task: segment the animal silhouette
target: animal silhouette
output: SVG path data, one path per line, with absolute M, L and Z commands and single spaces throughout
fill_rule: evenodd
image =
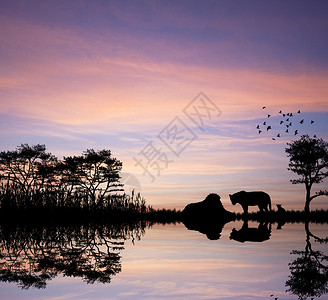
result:
M 280 205 L 282 204 L 276 204 L 277 208 L 278 208 L 277 213 L 277 223 L 278 221 L 277 229 L 280 229 L 285 225 L 286 221 L 286 210 Z
M 276 205 L 278 209 L 277 213 L 278 211 L 278 214 L 285 214 L 286 212 L 286 210 L 280 205 L 282 204 L 276 204 Z
M 183 209 L 182 214 L 182 221 L 188 230 L 195 230 L 206 235 L 208 239 L 213 240 L 220 238 L 222 229 L 225 223 L 236 219 L 235 214 L 228 211 L 224 208 L 221 202 L 219 195 L 215 194 L 209 194 L 203 201 L 189 204 Z
M 245 215 L 248 214 L 248 206 L 258 206 L 261 212 L 267 212 L 271 211 L 271 200 L 270 196 L 266 193 L 262 191 L 256 191 L 248 192 L 244 191 L 240 191 L 234 194 L 229 194 L 230 199 L 232 204 L 234 205 L 238 203 L 242 206 Z
M 228 211 L 223 207 L 220 196 L 216 194 L 212 193 L 207 196 L 203 201 L 189 204 L 183 209 L 182 214 L 184 219 L 201 220 L 207 220 L 211 218 L 218 219 L 230 219 L 234 217 L 234 214 Z
M 256 229 L 256 227 L 249 227 L 248 225 L 248 221 L 246 220 L 245 219 L 243 225 L 241 229 L 237 230 L 234 227 L 230 235 L 230 239 L 236 240 L 237 241 L 243 243 L 247 241 L 252 242 L 262 242 L 270 239 L 271 233 L 271 223 L 265 223 L 261 222 Z
M 284 137 L 287 135 L 291 135 L 296 136 L 301 133 L 301 129 L 300 125 L 309 123 L 312 124 L 314 123 L 314 120 L 307 120 L 304 118 L 300 118 L 298 121 L 298 117 L 302 115 L 301 109 L 296 110 L 298 111 L 284 113 L 281 109 L 278 116 L 284 118 L 277 121 L 277 125 L 278 123 L 281 127 L 280 128 L 282 131 L 280 134 L 278 131 L 275 136 L 271 136 L 272 140 L 275 141 L 278 139 L 275 137 Z M 258 130 L 262 129 L 261 132 L 259 130 L 259 134 L 261 133 L 265 135 L 266 133 L 279 130 L 279 129 L 274 123 L 275 121 L 275 115 L 271 112 L 266 113 L 267 119 L 263 122 L 264 128 L 259 125 L 257 127 Z M 295 127 L 294 130 L 288 130 L 292 128 L 290 127 Z M 265 105 L 262 109 L 266 108 Z M 276 135 L 279 133 L 281 136 Z M 293 122 L 291 121 L 293 117 Z M 282 126 L 286 128 L 281 128 Z

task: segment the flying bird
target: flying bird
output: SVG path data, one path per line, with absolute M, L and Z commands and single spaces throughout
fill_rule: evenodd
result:
M 259 130 L 259 134 L 263 131 Z
M 270 127 L 272 126 L 268 126 L 267 129 L 267 131 L 273 128 Z
M 263 125 L 266 125 L 266 122 L 263 122 Z
M 255 128 L 259 129 L 260 127 L 260 125 L 256 125 L 258 126 Z
M 284 123 L 284 121 L 280 121 L 280 124 Z
M 289 118 L 287 118 L 286 121 L 287 123 L 289 120 Z
M 311 124 L 315 123 L 313 122 L 315 121 L 311 120 Z
M 294 114 L 290 113 L 290 117 L 294 116 L 292 115 Z
M 276 134 L 278 135 L 276 136 L 280 138 L 281 137 L 280 134 Z
M 274 138 L 272 138 L 272 140 L 277 140 Z
M 270 116 L 272 115 L 268 114 L 268 118 L 270 118 Z
M 288 129 L 284 132 L 289 133 Z
M 292 126 L 292 122 L 291 123 L 290 121 L 289 126 Z
M 316 138 L 318 136 L 315 135 L 312 137 Z
M 295 130 L 294 136 L 295 134 L 295 137 L 298 133 L 298 130 Z
M 301 111 L 299 109 L 297 113 L 299 113 L 300 115 Z
M 303 118 L 300 122 L 300 124 L 303 124 L 304 123 L 304 119 Z
M 283 114 L 283 117 L 287 116 L 285 115 L 287 114 Z
M 282 110 L 280 110 L 279 113 L 282 114 Z
M 262 109 L 265 109 L 266 107 L 267 106 L 263 106 Z

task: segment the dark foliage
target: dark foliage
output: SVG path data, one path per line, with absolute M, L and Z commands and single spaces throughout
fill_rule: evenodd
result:
M 248 214 L 247 219 L 255 221 L 269 221 L 273 223 L 283 221 L 289 223 L 302 223 L 306 221 L 309 221 L 317 223 L 328 223 L 328 210 L 316 210 L 312 211 L 308 214 L 303 211 L 297 210 L 286 210 L 282 216 L 277 210 L 273 210 L 269 213 L 253 212 Z M 238 213 L 236 215 L 237 220 L 241 220 L 245 218 L 244 214 Z
M 296 259 L 289 263 L 289 266 L 291 274 L 285 284 L 287 291 L 292 294 L 297 295 L 299 299 L 304 300 L 311 297 L 320 297 L 328 292 L 328 256 L 321 251 L 316 251 L 312 249 L 311 238 L 314 238 L 315 242 L 318 242 L 322 244 L 328 242 L 328 237 L 322 238 L 314 235 L 310 230 L 310 225 L 308 221 L 305 222 L 306 242 L 305 251 L 294 250 L 290 253 L 293 255 L 297 255 Z
M 37 288 L 45 288 L 48 281 L 61 274 L 64 276 L 77 277 L 88 283 L 109 283 L 112 277 L 121 271 L 121 261 L 120 252 L 124 247 L 124 242 L 126 239 L 139 240 L 143 234 L 147 224 L 140 222 L 127 224 L 107 225 L 86 224 L 79 226 L 56 226 L 0 225 L 0 281 L 7 282 L 16 282 L 22 289 Z
M 318 184 L 328 177 L 328 143 L 322 140 L 323 139 L 312 138 L 307 135 L 303 135 L 300 139 L 287 144 L 289 147 L 285 149 L 286 153 L 290 160 L 288 169 L 300 176 L 298 179 L 290 180 L 294 184 L 305 184 L 306 192 L 305 208 L 304 209 L 306 213 L 310 213 L 310 202 L 315 198 L 323 195 L 328 196 L 328 190 L 321 190 L 313 195 L 311 194 L 311 190 L 314 184 Z
M 126 195 L 123 191 L 119 173 L 122 167 L 122 163 L 111 155 L 109 150 L 96 151 L 89 149 L 79 156 L 66 157 L 61 161 L 51 154 L 46 152 L 46 145 L 33 145 L 23 144 L 12 151 L 6 151 L 0 152 L 0 215 L 1 219 L 20 220 L 29 220 L 42 219 L 54 221 L 60 219 L 64 221 L 66 217 L 70 219 L 88 219 L 133 217 L 139 214 L 145 214 L 154 213 L 151 207 L 147 206 L 144 199 L 138 194 Z

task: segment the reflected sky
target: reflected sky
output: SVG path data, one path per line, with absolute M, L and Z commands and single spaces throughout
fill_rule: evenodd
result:
M 31 289 L 27 290 L 21 290 L 14 284 L 1 283 L 1 292 L 0 299 L 123 299 L 249 299 L 269 299 L 272 294 L 280 299 L 296 299 L 297 297 L 285 293 L 285 283 L 289 275 L 288 264 L 296 257 L 289 253 L 293 250 L 304 250 L 306 235 L 304 229 L 304 224 L 287 224 L 279 231 L 273 225 L 271 239 L 261 243 L 246 242 L 241 243 L 228 239 L 233 228 L 240 229 L 243 223 L 238 221 L 229 223 L 225 225 L 220 239 L 213 241 L 207 239 L 205 235 L 195 231 L 187 230 L 182 224 L 172 225 L 155 225 L 151 228 L 146 230 L 140 241 L 125 240 L 124 249 L 120 252 L 122 259 L 122 271 L 114 276 L 109 284 L 96 283 L 92 284 L 83 283 L 79 278 L 64 277 L 59 276 L 52 280 L 44 290 Z M 326 237 L 328 232 L 326 224 L 322 225 L 310 224 L 312 233 L 321 237 Z M 326 245 L 312 242 L 312 246 L 314 250 L 326 251 Z M 250 222 L 248 227 L 258 227 L 257 222 Z M 325 299 L 324 295 L 319 299 Z

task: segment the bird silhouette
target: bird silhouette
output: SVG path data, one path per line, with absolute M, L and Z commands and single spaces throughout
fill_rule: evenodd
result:
M 289 120 L 289 118 L 287 118 L 286 121 L 287 123 Z
M 298 130 L 295 130 L 294 136 L 295 134 L 295 137 L 298 133 Z
M 263 125 L 266 125 L 266 122 L 263 122 Z
M 290 117 L 294 116 L 293 115 L 293 113 L 290 113 Z
M 267 131 L 273 128 L 270 127 L 272 126 L 268 126 L 267 129 Z
M 312 137 L 316 138 L 318 136 L 315 135 Z
M 290 113 L 287 113 L 287 116 L 290 116 Z
M 289 133 L 289 130 L 288 129 L 284 132 Z
M 266 107 L 267 106 L 263 106 L 262 109 L 265 109 Z
M 280 134 L 277 134 L 277 137 L 281 137 Z
M 259 130 L 259 134 L 263 131 Z
M 272 138 L 272 140 L 277 140 L 274 138 Z
M 290 121 L 289 126 L 292 126 L 292 122 L 291 123 Z
M 289 128 L 291 126 L 287 124 L 286 123 L 286 127 Z
M 280 121 L 280 124 L 284 123 L 284 121 Z
M 300 115 L 301 111 L 299 109 L 297 113 L 299 113 Z
M 282 114 L 282 110 L 280 110 L 279 113 Z
M 259 129 L 260 127 L 260 125 L 256 125 L 258 126 L 255 128 Z
M 311 120 L 311 124 L 315 123 L 313 122 L 315 121 Z
M 272 115 L 268 114 L 268 118 L 270 118 L 270 116 Z
M 303 118 L 300 122 L 300 124 L 303 124 L 304 123 L 304 119 Z
M 283 117 L 287 116 L 285 115 L 287 114 L 283 114 Z

